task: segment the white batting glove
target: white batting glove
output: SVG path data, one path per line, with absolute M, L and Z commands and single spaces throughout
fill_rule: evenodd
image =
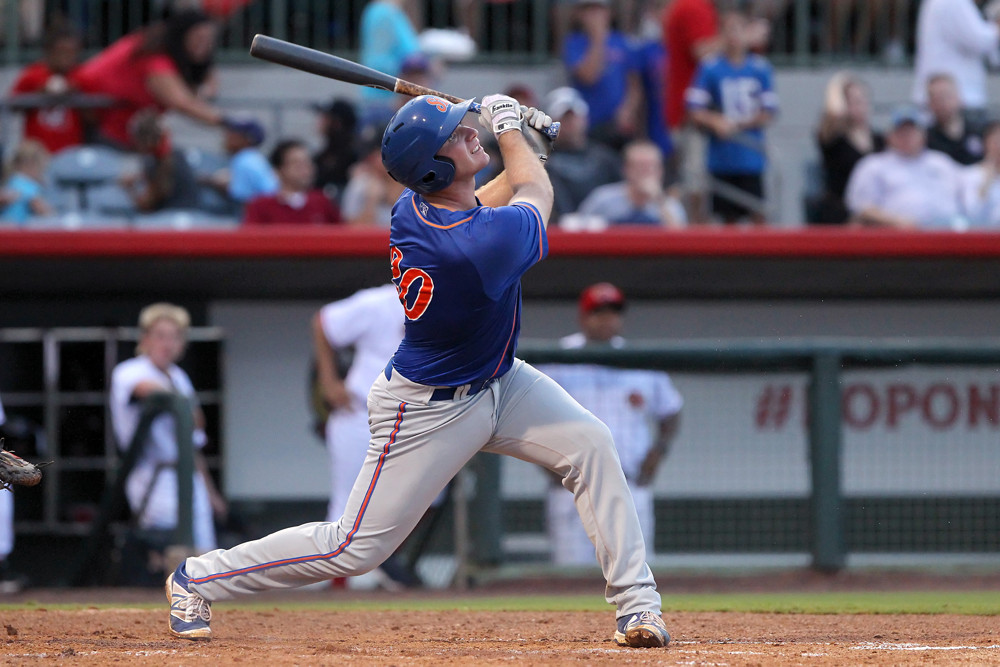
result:
M 541 132 L 552 124 L 552 118 L 548 115 L 540 110 L 533 107 L 526 107 L 522 106 L 521 110 L 526 124 L 536 130 Z
M 516 100 L 506 95 L 497 94 L 484 97 L 481 107 L 480 123 L 486 128 L 492 131 L 494 135 L 498 137 L 503 133 L 514 130 L 520 131 L 522 116 L 521 109 Z

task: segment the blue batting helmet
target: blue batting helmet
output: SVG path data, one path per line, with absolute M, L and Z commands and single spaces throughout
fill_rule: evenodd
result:
M 425 95 L 416 97 L 408 102 L 395 113 L 384 133 L 381 146 L 381 157 L 384 166 L 393 179 L 418 193 L 426 194 L 438 191 L 450 185 L 455 175 L 455 167 L 451 160 L 437 156 L 437 152 L 459 125 L 473 100 L 453 104 L 438 97 Z

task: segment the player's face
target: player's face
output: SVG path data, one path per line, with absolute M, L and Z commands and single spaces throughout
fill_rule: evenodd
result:
M 439 151 L 438 155 L 451 159 L 455 165 L 456 173 L 456 179 L 472 176 L 489 164 L 489 156 L 480 144 L 478 137 L 478 131 L 474 128 L 463 124 L 458 126 Z
M 155 321 L 151 327 L 144 333 L 140 342 L 140 349 L 158 368 L 165 369 L 180 358 L 183 352 L 186 340 L 184 331 L 173 321 L 161 318 Z
M 623 329 L 623 322 L 621 310 L 613 308 L 599 308 L 584 315 L 581 320 L 581 327 L 586 338 L 591 341 L 600 342 L 608 342 L 615 336 L 620 335 Z

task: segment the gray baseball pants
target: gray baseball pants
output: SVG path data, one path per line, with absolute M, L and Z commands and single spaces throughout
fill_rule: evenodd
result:
M 435 388 L 411 382 L 393 370 L 389 379 L 380 374 L 369 391 L 368 406 L 371 437 L 367 457 L 339 522 L 315 522 L 289 528 L 227 550 L 216 550 L 185 561 L 191 589 L 210 602 L 266 590 L 297 587 L 333 578 L 362 574 L 379 566 L 406 538 L 432 501 L 473 455 L 480 451 L 507 455 L 540 465 L 561 475 L 565 487 L 574 493 L 575 502 L 605 577 L 607 602 L 616 605 L 618 617 L 641 611 L 660 612 L 660 598 L 645 556 L 644 542 L 636 512 L 609 430 L 551 379 L 523 361 L 516 360 L 510 371 L 470 397 L 459 387 L 453 400 L 429 400 Z

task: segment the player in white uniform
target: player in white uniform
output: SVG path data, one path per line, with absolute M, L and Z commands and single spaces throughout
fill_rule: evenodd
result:
M 140 418 L 141 400 L 154 392 L 176 392 L 191 400 L 195 415 L 194 446 L 200 450 L 206 443 L 204 420 L 189 376 L 175 364 L 183 354 L 190 319 L 186 310 L 173 304 L 157 303 L 142 309 L 139 318 L 140 338 L 136 357 L 120 363 L 113 369 L 110 394 L 110 412 L 119 447 L 124 451 L 130 444 Z M 168 414 L 162 414 L 154 420 L 142 454 L 126 481 L 126 495 L 133 513 L 138 513 L 138 524 L 144 530 L 163 531 L 175 529 L 177 522 L 177 478 L 174 466 L 177 455 L 173 418 Z M 212 481 L 201 453 L 196 450 L 193 495 L 193 533 L 195 550 L 201 553 L 217 547 L 212 513 L 225 514 L 225 503 Z
M 383 135 L 382 162 L 391 176 L 408 187 L 394 205 L 390 234 L 390 271 L 406 315 L 404 340 L 371 387 L 367 402 L 370 431 L 368 454 L 339 521 L 314 522 L 282 530 L 257 540 L 185 560 L 166 581 L 171 634 L 188 639 L 210 639 L 211 602 L 267 590 L 302 586 L 339 576 L 353 576 L 374 569 L 402 543 L 436 496 L 475 454 L 481 451 L 518 457 L 558 473 L 574 496 L 606 577 L 605 599 L 616 607 L 615 643 L 635 647 L 665 647 L 669 642 L 654 578 L 647 564 L 639 521 L 607 427 L 540 371 L 514 357 L 522 312 L 520 276 L 548 253 L 546 226 L 552 203 L 552 188 L 539 155 L 524 137 L 552 122 L 548 116 L 531 108 L 524 115 L 514 99 L 497 94 L 483 99 L 481 120 L 496 136 L 506 170 L 477 191 L 474 178 L 490 161 L 476 129 L 462 123 L 472 101 L 454 104 L 434 96 L 415 97 L 396 113 Z
M 0 490 L 0 593 L 9 593 L 16 592 L 20 587 L 16 579 L 10 576 L 7 558 L 14 548 L 13 502 L 13 492 L 8 490 Z M 6 417 L 1 401 L 0 404 L 0 426 L 6 422 Z
M 649 485 L 668 449 L 678 424 L 683 400 L 666 373 L 640 369 L 622 369 L 586 364 L 551 364 L 543 369 L 572 396 L 609 427 L 635 504 L 648 555 L 654 552 L 655 525 L 653 495 Z M 609 283 L 598 283 L 583 290 L 579 302 L 581 332 L 562 338 L 559 344 L 566 349 L 599 346 L 624 347 L 626 341 L 622 336 L 625 299 L 620 289 Z M 571 495 L 555 483 L 549 490 L 546 501 L 546 520 L 552 551 L 552 560 L 557 564 L 594 564 L 594 549 L 579 518 Z

